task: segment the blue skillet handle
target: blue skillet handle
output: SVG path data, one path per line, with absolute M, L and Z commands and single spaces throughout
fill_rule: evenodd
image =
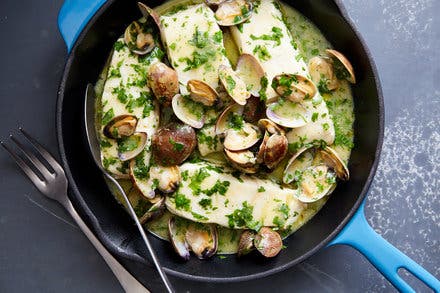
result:
M 70 52 L 77 38 L 83 29 L 90 19 L 96 12 L 107 0 L 65 0 L 64 4 L 60 10 L 58 17 L 58 26 L 62 36 L 66 44 L 68 52 Z
M 401 267 L 407 270 L 436 292 L 440 292 L 440 281 L 419 265 L 388 242 L 373 230 L 366 220 L 364 212 L 365 200 L 354 216 L 341 232 L 329 245 L 343 244 L 351 246 L 363 254 L 396 288 L 402 292 L 416 292 L 398 275 L 398 271 Z

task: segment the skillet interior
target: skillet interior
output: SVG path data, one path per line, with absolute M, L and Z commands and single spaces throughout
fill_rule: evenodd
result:
M 285 241 L 286 248 L 274 259 L 264 259 L 256 255 L 238 260 L 235 256 L 224 259 L 214 258 L 208 261 L 201 261 L 193 257 L 189 262 L 183 263 L 176 257 L 170 245 L 153 237 L 152 241 L 157 253 L 168 273 L 190 279 L 217 281 L 245 280 L 263 276 L 279 271 L 302 261 L 322 247 L 336 235 L 355 211 L 365 195 L 375 171 L 383 136 L 383 102 L 375 69 L 364 45 L 334 2 L 326 0 L 303 0 L 299 1 L 286 1 L 314 22 L 337 49 L 342 51 L 352 61 L 359 81 L 353 88 L 356 121 L 354 126 L 355 134 L 355 144 L 349 164 L 351 179 L 346 183 L 339 184 L 333 195 L 319 213 L 309 222 Z M 149 265 L 144 256 L 148 255 L 129 216 L 113 198 L 89 153 L 82 121 L 84 94 L 87 83 L 96 81 L 114 42 L 132 20 L 141 16 L 137 9 L 135 1 L 109 0 L 91 20 L 79 37 L 68 59 L 59 91 L 57 111 L 57 127 L 59 144 L 62 160 L 71 185 L 70 196 L 74 204 L 106 247 L 126 264 L 136 261 L 141 263 L 130 267 L 135 276 L 141 276 L 144 268 Z M 149 1 L 148 5 L 155 7 L 160 1 Z

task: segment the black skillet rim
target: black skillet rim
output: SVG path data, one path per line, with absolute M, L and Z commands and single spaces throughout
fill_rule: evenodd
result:
M 379 130 L 375 154 L 375 158 L 370 170 L 368 177 L 357 200 L 342 222 L 324 239 L 317 245 L 301 256 L 281 266 L 259 273 L 236 277 L 230 277 L 222 278 L 214 277 L 196 276 L 180 272 L 164 267 L 164 270 L 171 275 L 185 279 L 197 281 L 205 281 L 221 283 L 226 282 L 238 282 L 261 278 L 283 271 L 293 266 L 302 262 L 324 247 L 339 234 L 356 212 L 366 196 L 375 174 L 380 160 L 380 156 L 384 137 L 384 103 L 382 90 L 377 68 L 370 51 L 364 40 L 356 28 L 353 21 L 348 14 L 341 0 L 333 0 L 344 20 L 349 26 L 365 52 L 372 70 L 377 92 L 379 108 Z M 64 148 L 63 132 L 62 125 L 62 117 L 65 86 L 70 68 L 74 58 L 74 53 L 76 49 L 83 40 L 86 33 L 95 22 L 110 5 L 117 0 L 107 0 L 91 18 L 81 32 L 75 42 L 68 56 L 58 91 L 58 95 L 56 107 L 56 129 L 59 152 L 61 159 L 69 184 L 70 189 L 81 204 L 80 208 L 82 213 L 87 215 L 86 222 L 90 223 L 92 229 L 105 247 L 114 255 L 132 260 L 144 262 L 143 260 L 122 252 L 116 250 L 112 244 L 100 236 L 98 225 L 91 216 L 92 214 L 83 200 L 74 180 L 71 172 Z

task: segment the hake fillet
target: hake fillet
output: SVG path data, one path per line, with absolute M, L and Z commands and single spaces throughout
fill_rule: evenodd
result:
M 266 94 L 268 103 L 277 99 L 277 95 L 270 85 L 274 76 L 285 73 L 296 74 L 309 76 L 308 67 L 301 55 L 299 50 L 293 44 L 291 35 L 286 25 L 283 20 L 283 16 L 276 1 L 270 0 L 262 0 L 257 4 L 252 16 L 249 21 L 244 23 L 240 26 L 231 27 L 232 34 L 240 52 L 250 54 L 259 60 L 268 79 L 269 86 L 267 87 Z M 308 143 L 317 140 L 322 140 L 329 144 L 333 143 L 335 136 L 334 125 L 325 102 L 319 93 L 310 101 L 302 102 L 312 114 L 316 113 L 313 121 L 302 127 L 291 130 L 288 134 L 289 143 Z
M 189 6 L 172 14 L 166 14 L 160 17 L 162 26 L 162 38 L 166 45 L 169 59 L 171 64 L 178 74 L 181 94 L 189 94 L 186 87 L 188 80 L 194 79 L 201 80 L 209 84 L 212 88 L 216 89 L 219 85 L 218 70 L 220 65 L 231 66 L 225 55 L 225 51 L 222 32 L 216 21 L 214 14 L 208 6 L 203 4 Z
M 235 177 L 230 169 L 213 165 L 203 162 L 201 163 L 184 163 L 180 168 L 183 179 L 179 188 L 172 197 L 167 197 L 166 204 L 169 211 L 174 214 L 197 222 L 214 223 L 227 227 L 256 229 L 261 226 L 274 226 L 287 228 L 296 221 L 306 206 L 294 197 L 294 190 L 287 188 L 281 188 L 278 184 L 252 176 L 241 175 L 240 177 Z M 243 218 L 244 222 L 240 223 Z

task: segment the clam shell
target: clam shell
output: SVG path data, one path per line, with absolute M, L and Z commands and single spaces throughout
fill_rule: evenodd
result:
M 265 144 L 264 159 L 264 163 L 269 169 L 273 169 L 283 160 L 287 153 L 288 149 L 288 141 L 285 135 L 276 134 L 272 134 L 267 140 Z
M 329 49 L 326 50 L 326 51 L 328 55 L 329 55 L 334 58 L 342 64 L 343 68 L 348 72 L 348 76 L 344 76 L 350 83 L 354 84 L 356 83 L 356 79 L 353 67 L 349 60 L 340 52 L 335 50 Z M 339 79 L 340 77 L 336 71 L 336 74 Z M 334 66 L 336 65 L 335 63 Z
M 239 57 L 236 68 L 236 74 L 243 80 L 246 85 L 248 90 L 253 96 L 258 97 L 260 96 L 260 91 L 262 87 L 261 84 L 261 80 L 265 75 L 264 69 L 262 67 L 259 61 L 252 55 L 244 53 Z
M 172 166 L 168 167 L 162 166 L 151 166 L 149 172 L 150 177 L 153 180 L 157 180 L 157 188 L 164 193 L 171 193 L 175 191 L 180 184 L 181 178 L 180 170 L 178 166 Z
M 350 177 L 348 168 L 341 158 L 340 157 L 335 150 L 330 147 L 326 146 L 324 149 L 320 150 L 320 153 L 322 158 L 328 166 L 332 168 L 336 173 L 339 179 L 347 181 Z
M 260 139 L 261 133 L 257 127 L 249 123 L 245 123 L 241 129 L 228 129 L 225 134 L 225 139 L 223 144 L 225 148 L 231 151 L 239 151 L 248 149 L 256 144 Z
M 220 65 L 218 71 L 220 80 L 226 91 L 229 95 L 237 104 L 241 105 L 245 105 L 247 100 L 251 95 L 247 88 L 246 83 L 234 72 L 232 68 L 225 65 Z
M 302 170 L 300 179 L 297 183 L 297 189 L 294 195 L 298 200 L 305 203 L 309 203 L 314 202 L 322 198 L 330 192 L 334 187 L 336 178 L 336 174 L 326 165 L 318 165 L 314 166 L 311 166 L 303 170 Z
M 329 58 L 325 58 L 317 56 L 310 59 L 308 67 L 312 80 L 315 84 L 319 84 L 324 82 L 327 90 L 331 91 L 337 89 L 339 86 L 339 82 L 335 75 L 331 61 Z M 322 88 L 319 89 L 322 90 Z
M 144 224 L 160 216 L 164 213 L 165 209 L 165 197 L 162 197 L 151 206 L 148 210 L 139 220 L 141 224 Z
M 254 240 L 254 244 L 257 250 L 264 256 L 269 258 L 274 257 L 281 251 L 283 245 L 281 237 L 277 232 L 268 227 L 262 227 L 256 235 Z
M 266 131 L 271 134 L 276 134 L 285 135 L 285 133 L 284 129 L 283 129 L 269 119 L 260 119 L 258 122 L 258 126 Z
M 206 106 L 213 106 L 218 100 L 218 94 L 211 86 L 204 82 L 200 80 L 189 80 L 187 84 L 187 88 L 190 94 L 190 96 L 193 101 L 201 103 Z
M 206 259 L 211 257 L 217 252 L 218 244 L 218 234 L 216 226 L 212 224 L 200 225 L 190 224 L 187 229 L 185 234 L 185 238 L 186 242 L 195 255 L 200 259 Z
M 302 75 L 296 74 L 282 74 L 274 77 L 273 79 L 272 86 L 277 93 L 281 96 L 286 98 L 293 102 L 300 102 L 306 99 L 311 99 L 315 96 L 318 91 L 315 85 L 311 80 L 306 77 Z
M 251 151 L 247 150 L 237 152 L 233 152 L 226 149 L 225 148 L 225 153 L 226 157 L 232 166 L 236 169 L 244 173 L 249 174 L 253 174 L 257 172 L 258 168 L 257 164 L 257 160 L 255 156 Z
M 183 122 L 195 128 L 199 129 L 203 127 L 205 119 L 204 111 L 203 106 L 186 98 L 179 94 L 178 94 L 173 97 L 172 102 L 172 108 L 177 118 Z
M 143 32 L 141 27 L 137 21 L 134 21 L 127 27 L 124 33 L 124 42 L 133 53 L 140 55 L 144 55 L 152 51 L 156 45 L 153 37 L 151 34 Z
M 226 131 L 226 130 L 230 128 L 228 125 L 231 115 L 237 115 L 242 116 L 244 108 L 240 105 L 234 103 L 225 108 L 225 109 L 220 115 L 216 121 L 215 130 L 216 135 L 224 135 Z
M 228 0 L 224 1 L 218 5 L 218 8 L 215 13 L 215 17 L 217 22 L 220 26 L 231 26 L 239 24 L 244 22 L 249 19 L 252 15 L 253 6 L 251 1 L 245 0 Z
M 255 247 L 253 242 L 255 238 L 256 233 L 250 230 L 244 230 L 241 235 L 239 241 L 237 255 L 238 257 L 243 256 L 247 254 L 252 251 Z
M 135 132 L 138 120 L 136 116 L 132 115 L 120 115 L 115 117 L 105 126 L 103 131 L 104 135 L 108 137 L 108 138 L 117 139 L 122 137 L 126 137 L 130 136 Z
M 118 156 L 121 161 L 126 161 L 130 160 L 134 158 L 142 152 L 146 145 L 147 141 L 147 133 L 143 132 L 137 132 L 130 136 L 125 138 L 120 141 L 118 141 Z
M 301 127 L 307 124 L 311 121 L 312 115 L 310 111 L 300 103 L 297 103 L 287 100 L 280 103 L 280 100 L 276 102 L 268 105 L 266 110 L 266 114 L 269 119 L 275 123 L 281 126 L 288 128 L 296 128 Z
M 169 220 L 168 225 L 168 229 L 170 241 L 173 246 L 173 247 L 176 252 L 181 258 L 185 260 L 189 260 L 190 257 L 189 246 L 185 239 L 186 229 L 183 225 L 177 225 L 176 220 L 173 216 Z

